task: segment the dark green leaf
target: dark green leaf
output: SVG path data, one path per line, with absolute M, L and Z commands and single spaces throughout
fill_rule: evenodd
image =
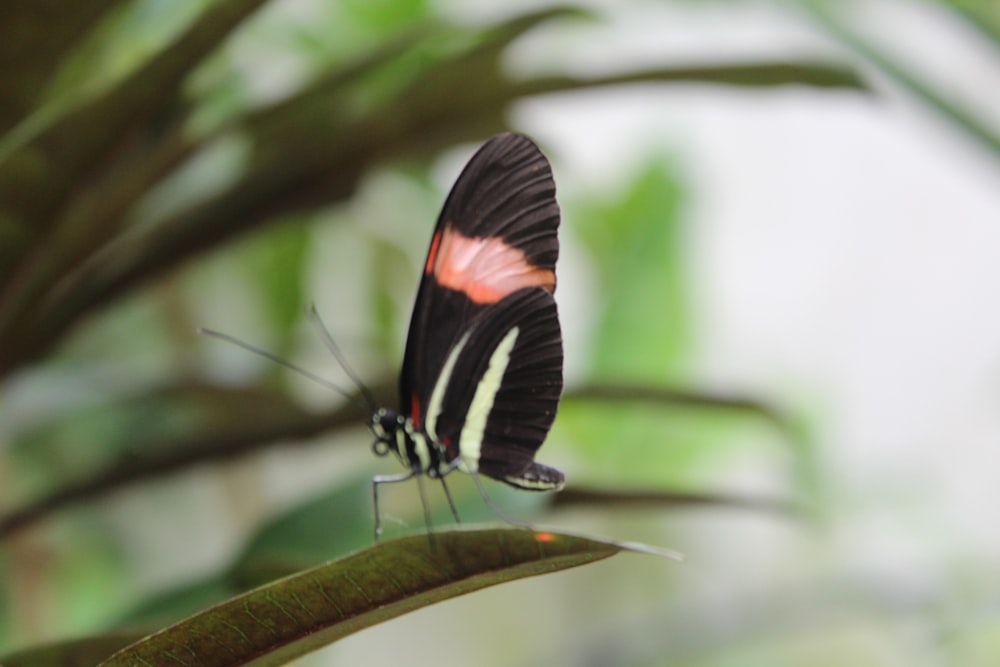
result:
M 382 543 L 342 559 L 283 579 L 230 600 L 169 627 L 113 655 L 102 666 L 198 664 L 207 667 L 218 665 L 280 665 L 350 634 L 430 604 L 504 582 L 574 567 L 605 558 L 621 551 L 623 546 L 574 536 L 518 530 L 474 530 L 411 536 Z
M 85 638 L 57 643 L 31 648 L 6 656 L 0 657 L 0 663 L 6 667 L 91 667 L 116 651 L 141 639 L 144 635 L 136 632 L 130 633 L 126 632 Z

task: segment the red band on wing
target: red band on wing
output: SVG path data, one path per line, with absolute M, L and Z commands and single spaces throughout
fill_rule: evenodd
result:
M 463 292 L 473 301 L 481 304 L 494 303 L 522 288 L 536 286 L 542 287 L 550 292 L 554 291 L 556 281 L 554 271 L 537 267 L 531 264 L 520 249 L 509 245 L 500 237 L 475 238 L 465 237 L 448 225 L 433 239 L 427 267 L 431 269 L 438 283 L 445 287 Z

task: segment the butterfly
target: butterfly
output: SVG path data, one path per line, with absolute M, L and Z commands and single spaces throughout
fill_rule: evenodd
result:
M 394 454 L 406 469 L 402 474 L 376 476 L 373 480 L 377 538 L 380 532 L 378 486 L 425 476 L 441 481 L 454 517 L 459 520 L 444 478 L 455 469 L 472 475 L 487 502 L 479 474 L 527 491 L 558 490 L 564 485 L 564 474 L 533 460 L 555 418 L 563 387 L 563 349 L 556 303 L 554 297 L 560 215 L 550 163 L 535 144 L 522 134 L 506 133 L 491 138 L 470 159 L 448 195 L 433 232 L 411 318 L 399 383 L 399 409 L 379 408 L 372 413 L 369 425 L 374 436 L 373 451 L 380 456 Z
M 523 135 L 507 133 L 491 138 L 472 156 L 449 193 L 433 233 L 411 319 L 399 382 L 400 408 L 376 408 L 373 396 L 350 367 L 313 307 L 309 313 L 335 358 L 360 388 L 364 402 L 323 378 L 270 352 L 218 331 L 202 328 L 201 332 L 267 358 L 341 394 L 369 410 L 374 452 L 380 456 L 395 454 L 407 472 L 372 478 L 376 540 L 382 531 L 377 489 L 383 484 L 418 479 L 427 528 L 432 527 L 422 480 L 424 476 L 440 480 L 455 520 L 460 520 L 444 478 L 456 469 L 472 475 L 483 497 L 499 515 L 516 525 L 491 502 L 478 477 L 484 475 L 518 488 L 537 491 L 562 489 L 565 479 L 561 471 L 533 461 L 555 418 L 563 387 L 563 354 L 560 325 L 554 297 L 560 215 L 550 163 L 535 144 Z

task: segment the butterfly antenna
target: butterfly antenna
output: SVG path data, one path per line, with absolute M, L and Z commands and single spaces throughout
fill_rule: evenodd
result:
M 358 397 L 326 379 L 284 359 L 275 354 L 260 348 L 227 334 L 207 328 L 199 328 L 199 334 L 214 338 L 233 344 L 259 356 L 266 358 L 278 364 L 296 372 L 313 381 L 341 395 L 364 410 L 369 411 L 369 406 L 359 402 Z M 365 395 L 371 403 L 369 394 L 365 391 Z
M 318 330 L 325 345 L 334 356 L 345 372 L 355 384 L 367 402 L 369 411 L 373 413 L 377 408 L 377 404 L 372 393 L 365 384 L 361 381 L 360 377 L 347 362 L 339 347 L 323 322 L 314 304 L 311 304 L 308 310 L 308 315 Z

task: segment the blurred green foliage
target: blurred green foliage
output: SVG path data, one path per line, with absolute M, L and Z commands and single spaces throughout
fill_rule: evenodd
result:
M 838 64 L 790 61 L 637 68 L 612 75 L 515 77 L 502 66 L 506 52 L 524 34 L 573 26 L 586 15 L 570 7 L 540 10 L 479 23 L 449 21 L 433 3 L 410 1 L 288 3 L 228 0 L 9 3 L 0 10 L 0 67 L 0 212 L 0 627 L 0 653 L 72 635 L 100 638 L 119 627 L 155 627 L 271 579 L 371 544 L 370 468 L 362 415 L 350 404 L 331 404 L 285 372 L 195 337 L 197 325 L 226 326 L 301 364 L 320 359 L 302 326 L 302 309 L 328 290 L 337 305 L 335 330 L 351 329 L 351 348 L 381 400 L 390 401 L 416 273 L 442 192 L 435 189 L 429 165 L 443 151 L 509 128 L 509 107 L 530 96 L 635 83 L 695 82 L 767 89 L 792 84 L 860 93 L 864 87 L 852 70 Z M 693 389 L 690 359 L 697 351 L 685 243 L 686 184 L 680 156 L 650 158 L 620 194 L 597 192 L 562 203 L 570 222 L 563 230 L 586 250 L 599 292 L 590 296 L 595 313 L 584 387 L 570 387 L 544 460 L 567 460 L 584 487 L 650 491 L 661 508 L 678 505 L 674 492 L 724 493 L 726 461 L 739 456 L 763 459 L 793 500 L 808 494 L 814 468 L 807 445 L 781 428 L 782 412 L 755 397 L 717 396 Z M 746 663 L 760 634 L 725 645 L 707 627 L 689 635 L 688 654 Z M 500 492 L 496 499 L 518 516 L 539 518 L 548 501 Z M 995 35 L 996 16 L 988 4 L 952 3 L 986 33 Z M 457 489 L 462 516 L 476 521 L 490 516 L 473 488 Z M 422 521 L 412 495 L 390 506 L 403 532 Z M 666 664 L 671 657 L 638 646 L 618 664 Z M 616 516 L 614 498 L 584 506 L 597 517 Z M 627 623 L 639 610 L 612 608 L 609 626 Z M 298 461 L 295 472 L 268 469 L 268 458 Z M 580 641 L 565 627 L 549 653 Z M 630 391 L 673 390 L 641 400 Z M 435 521 L 447 522 L 447 510 L 437 503 Z M 604 391 L 597 408 L 585 392 Z
M 651 164 L 633 178 L 630 190 L 612 202 L 581 202 L 575 209 L 581 212 L 574 217 L 574 231 L 584 243 L 592 258 L 600 293 L 598 303 L 603 305 L 595 333 L 594 352 L 590 362 L 592 375 L 603 380 L 625 380 L 642 383 L 654 383 L 681 378 L 691 351 L 690 296 L 684 293 L 685 245 L 683 219 L 684 189 L 677 170 L 666 164 Z

